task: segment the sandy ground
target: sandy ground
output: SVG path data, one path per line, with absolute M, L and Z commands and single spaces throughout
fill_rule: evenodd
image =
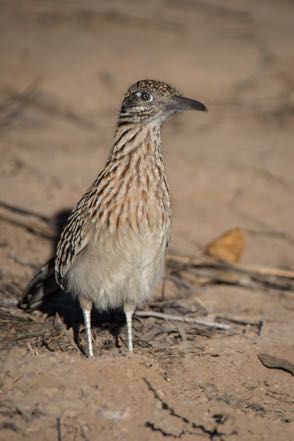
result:
M 180 254 L 199 255 L 206 244 L 225 230 L 238 226 L 245 232 L 246 242 L 242 264 L 290 269 L 293 265 L 294 110 L 293 1 L 279 1 L 175 1 L 85 1 L 0 1 L 0 101 L 1 201 L 38 213 L 53 220 L 72 207 L 103 166 L 111 143 L 121 97 L 130 83 L 143 78 L 154 78 L 170 82 L 186 95 L 204 102 L 209 110 L 208 114 L 183 114 L 163 128 L 163 144 L 173 203 L 173 225 L 172 250 Z M 262 351 L 293 362 L 293 293 L 266 290 L 250 290 L 226 286 L 208 286 L 197 290 L 189 305 L 196 307 L 201 303 L 209 314 L 242 317 L 248 321 L 263 321 L 262 333 L 251 326 L 234 328 L 234 332 L 191 333 L 188 326 L 169 323 L 168 337 L 154 341 L 142 332 L 135 338 L 135 353 L 130 358 L 125 351 L 125 328 L 120 329 L 120 345 L 108 328 L 96 329 L 95 360 L 89 361 L 73 347 L 69 352 L 43 345 L 4 345 L 2 329 L 0 428 L 0 440 L 96 441 L 157 440 L 180 438 L 185 441 L 202 439 L 290 441 L 293 437 L 293 379 L 288 372 L 265 369 L 256 356 Z M 35 270 L 53 254 L 55 243 L 4 220 L 5 209 L 0 219 L 1 305 L 12 308 Z M 47 318 L 39 312 L 32 315 L 33 320 L 46 323 Z M 160 325 L 149 318 L 148 327 Z M 137 332 L 143 322 L 136 320 Z

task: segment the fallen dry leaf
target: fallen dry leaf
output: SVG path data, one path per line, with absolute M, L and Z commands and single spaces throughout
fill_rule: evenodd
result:
M 215 258 L 223 260 L 228 262 L 233 263 L 239 262 L 240 258 L 245 246 L 245 237 L 243 231 L 239 228 L 235 228 L 230 230 L 229 230 L 224 233 L 216 239 L 207 245 L 205 249 L 205 253 Z
M 263 365 L 269 368 L 276 369 L 280 369 L 290 373 L 294 376 L 294 367 L 293 363 L 292 363 L 287 360 L 279 358 L 276 357 L 265 353 L 261 353 L 257 355 L 259 359 Z

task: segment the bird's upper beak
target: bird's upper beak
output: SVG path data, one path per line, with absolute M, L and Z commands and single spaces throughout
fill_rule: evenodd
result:
M 171 99 L 170 103 L 170 107 L 171 105 L 175 111 L 192 110 L 203 111 L 207 112 L 207 109 L 205 105 L 198 101 L 188 98 L 181 96 L 175 96 Z

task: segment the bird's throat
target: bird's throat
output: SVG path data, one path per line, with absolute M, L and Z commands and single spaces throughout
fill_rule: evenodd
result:
M 127 155 L 132 155 L 133 153 L 145 155 L 145 153 L 156 154 L 160 150 L 161 152 L 160 125 L 155 122 L 143 125 L 139 124 L 119 124 L 115 134 L 113 147 L 110 155 L 112 159 L 114 158 L 121 158 Z

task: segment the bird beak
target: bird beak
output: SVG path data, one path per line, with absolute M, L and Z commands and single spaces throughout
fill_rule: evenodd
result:
M 207 112 L 207 109 L 205 105 L 198 101 L 188 98 L 181 96 L 175 96 L 171 101 L 171 105 L 172 105 L 175 111 L 192 110 L 203 111 Z

